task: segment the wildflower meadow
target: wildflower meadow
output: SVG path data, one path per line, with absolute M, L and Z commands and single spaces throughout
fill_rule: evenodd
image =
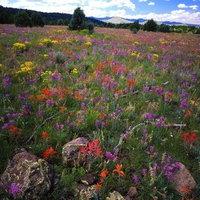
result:
M 94 33 L 90 34 L 86 31 L 70 31 L 64 26 L 51 26 L 27 28 L 14 27 L 14 25 L 0 25 L 0 152 L 0 174 L 2 174 L 15 151 L 22 149 L 45 160 L 52 165 L 56 178 L 51 190 L 43 199 L 78 199 L 73 193 L 84 175 L 90 173 L 94 176 L 95 199 L 105 200 L 109 193 L 116 190 L 125 197 L 131 186 L 137 187 L 138 199 L 143 200 L 157 199 L 176 200 L 200 200 L 200 77 L 200 36 L 191 34 L 165 33 L 140 31 L 135 35 L 129 29 L 95 28 Z M 83 162 L 75 167 L 66 167 L 62 161 L 62 149 L 63 145 L 79 137 L 86 137 L 89 142 L 86 146 L 82 146 L 79 151 L 79 155 Z M 196 181 L 196 188 L 191 191 L 187 191 L 187 185 L 181 188 L 186 193 L 182 197 L 173 187 L 171 181 L 174 171 L 179 170 L 180 163 L 184 164 Z M 0 188 L 0 195 L 14 200 L 20 190 L 14 182 L 8 189 Z

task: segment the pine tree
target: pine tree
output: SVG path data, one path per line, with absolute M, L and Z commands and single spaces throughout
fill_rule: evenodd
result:
M 152 19 L 150 20 L 148 20 L 144 25 L 144 31 L 151 31 L 156 32 L 157 28 L 157 23 Z
M 40 14 L 35 12 L 34 11 L 31 15 L 31 19 L 32 23 L 33 26 L 37 26 L 44 27 L 44 22 Z
M 32 24 L 31 19 L 27 13 L 26 11 L 21 11 L 19 12 L 15 15 L 14 20 L 15 26 L 20 27 L 32 27 Z
M 81 28 L 82 23 L 83 23 L 85 18 L 85 14 L 84 14 L 83 10 L 79 9 L 81 8 L 79 7 L 75 9 L 69 24 L 68 29 L 69 30 L 80 30 Z

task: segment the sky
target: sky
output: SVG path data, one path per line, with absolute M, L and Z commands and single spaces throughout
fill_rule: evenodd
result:
M 0 0 L 0 5 L 7 7 L 28 9 L 33 10 L 45 12 L 57 12 L 62 13 L 73 14 L 74 10 L 78 7 L 82 9 L 87 17 L 91 17 L 91 16 L 99 18 L 108 17 L 120 17 L 128 19 L 137 19 L 141 18 L 146 19 L 153 19 L 156 21 L 172 21 L 185 23 L 198 24 L 200 25 L 200 0 Z

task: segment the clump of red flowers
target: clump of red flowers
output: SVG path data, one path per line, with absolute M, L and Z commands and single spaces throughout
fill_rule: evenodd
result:
M 196 133 L 190 133 L 192 134 L 188 133 L 184 133 L 182 138 L 181 141 L 184 141 L 191 145 L 192 144 L 193 144 L 197 141 L 198 137 L 197 137 Z
M 94 140 L 93 141 L 88 143 L 87 146 L 84 146 L 80 148 L 79 153 L 84 157 L 89 156 L 93 156 L 102 157 L 102 149 L 101 149 L 99 140 L 96 139 Z
M 44 155 L 42 155 L 45 160 L 52 159 L 52 156 L 56 154 L 57 154 L 57 150 L 56 152 L 51 146 L 50 148 L 45 150 L 43 154 Z
M 196 134 L 197 133 L 184 133 L 182 138 L 181 141 L 183 141 L 187 143 L 187 144 L 191 146 L 190 147 L 191 149 L 193 145 L 198 139 L 198 138 Z

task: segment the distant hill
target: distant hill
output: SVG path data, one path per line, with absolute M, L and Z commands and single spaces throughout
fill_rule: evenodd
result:
M 66 20 L 66 19 L 70 20 L 72 16 L 72 14 L 60 13 L 56 13 L 58 12 L 52 13 L 42 12 L 26 9 L 11 8 L 0 6 L 0 16 L 3 13 L 10 16 L 10 21 L 14 20 L 14 15 L 18 13 L 20 11 L 24 10 L 29 14 L 33 13 L 31 12 L 36 12 L 40 14 L 45 20 L 45 21 L 50 22 L 56 22 L 58 20 L 63 19 L 61 20 Z M 86 17 L 86 21 L 90 21 L 96 24 L 100 25 L 104 25 L 106 23 L 102 21 L 92 17 Z M 2 23 L 1 20 L 0 18 L 0 23 Z
M 118 17 L 106 17 L 104 18 L 96 18 L 97 20 L 102 21 L 108 23 L 120 24 L 121 23 L 132 23 L 136 21 L 137 20 L 138 20 L 140 24 L 143 24 L 147 22 L 147 19 L 139 18 L 140 19 L 130 19 Z M 195 26 L 200 26 L 200 25 L 192 24 L 177 22 L 173 21 L 174 22 L 168 21 L 157 21 L 158 24 L 162 24 L 171 25 L 171 26 L 173 25 L 177 26 L 178 25 Z

